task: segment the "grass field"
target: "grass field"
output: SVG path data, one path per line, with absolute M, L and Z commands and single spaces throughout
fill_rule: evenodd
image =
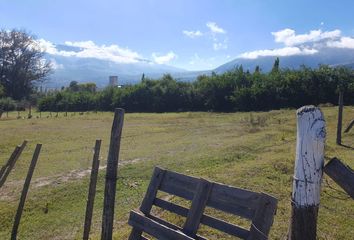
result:
M 126 239 L 130 231 L 127 221 L 129 211 L 139 206 L 143 197 L 155 165 L 186 174 L 202 177 L 215 181 L 256 191 L 264 191 L 279 199 L 277 214 L 270 235 L 270 239 L 282 239 L 286 236 L 290 214 L 290 199 L 295 152 L 296 133 L 295 110 L 280 110 L 276 111 L 251 113 L 206 113 L 126 114 L 122 140 L 115 218 L 115 239 Z M 109 135 L 114 113 L 92 113 L 65 117 L 61 115 L 56 118 L 46 118 L 47 113 L 42 113 L 42 118 L 36 118 L 37 114 L 31 119 L 16 119 L 17 113 L 10 113 L 9 118 L 0 119 L 0 166 L 6 161 L 16 145 L 27 139 L 29 144 L 10 175 L 6 184 L 0 191 L 0 239 L 9 239 L 10 233 L 22 186 L 36 142 L 43 143 L 42 151 L 32 181 L 19 231 L 19 239 L 80 239 L 82 235 L 88 180 L 95 139 L 100 138 L 104 141 L 101 151 L 101 166 L 105 165 L 109 142 Z M 341 189 L 325 175 L 319 214 L 318 239 L 351 239 L 354 235 L 354 201 L 335 189 Z M 323 110 L 327 124 L 326 162 L 330 158 L 336 156 L 349 165 L 354 166 L 354 149 L 335 145 L 336 122 L 337 110 L 333 107 L 324 107 Z M 92 238 L 99 239 L 101 222 L 105 170 L 100 170 L 93 221 Z M 220 233 L 203 227 L 200 231 L 211 239 L 230 239 Z M 354 129 L 349 133 L 343 135 L 343 143 L 354 148 Z M 346 107 L 344 113 L 344 126 L 354 117 L 354 107 Z M 243 221 L 219 214 L 221 218 L 242 224 L 248 224 Z M 172 221 L 181 222 L 178 218 L 158 212 Z M 171 201 L 181 201 L 176 198 Z

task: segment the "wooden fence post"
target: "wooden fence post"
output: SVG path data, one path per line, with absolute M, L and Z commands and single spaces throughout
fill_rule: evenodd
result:
M 18 153 L 20 149 L 20 146 L 16 146 L 10 157 L 6 163 L 1 167 L 0 172 L 0 180 L 1 180 L 3 175 L 8 167 L 15 158 Z
M 339 93 L 338 110 L 338 114 L 337 131 L 337 135 L 336 142 L 339 146 L 340 145 L 342 144 L 341 140 L 342 136 L 342 127 L 343 109 L 343 95 L 344 95 L 342 90 L 340 90 Z
M 17 235 L 18 229 L 20 222 L 26 198 L 31 180 L 34 171 L 40 152 L 42 144 L 37 144 L 28 172 L 25 181 L 21 195 L 21 196 L 17 211 L 15 218 L 13 227 L 11 235 L 11 240 L 15 240 L 17 239 Z
M 293 183 L 292 202 L 292 212 L 289 231 L 288 235 L 288 239 L 293 240 L 315 240 L 316 238 L 318 208 L 320 199 L 320 191 L 323 172 L 324 158 L 324 148 L 326 135 L 324 115 L 319 108 L 312 106 L 305 106 L 297 110 L 297 138 L 296 157 Z
M 111 240 L 113 231 L 114 209 L 115 202 L 116 186 L 118 167 L 119 154 L 121 137 L 124 117 L 124 109 L 118 109 L 115 109 L 115 113 L 113 122 L 112 126 L 110 144 L 107 162 L 106 177 L 105 188 L 103 212 L 102 223 L 101 240 Z
M 0 188 L 2 187 L 11 171 L 13 168 L 16 162 L 20 156 L 22 152 L 26 146 L 27 145 L 27 141 L 25 140 L 21 145 L 16 153 L 16 154 L 11 155 L 10 160 L 9 158 L 8 164 L 4 170 L 4 171 L 0 177 Z
M 97 178 L 98 174 L 99 166 L 99 156 L 101 144 L 101 140 L 96 140 L 93 159 L 92 166 L 88 195 L 87 202 L 86 210 L 84 227 L 83 240 L 88 240 L 91 226 L 93 208 L 94 206 L 94 202 L 96 191 Z

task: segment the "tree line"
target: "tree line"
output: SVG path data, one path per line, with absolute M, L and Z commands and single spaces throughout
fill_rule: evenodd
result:
M 93 91 L 92 84 L 75 86 L 76 91 L 71 86 L 41 98 L 38 103 L 38 110 L 43 111 L 87 111 L 91 110 L 110 111 L 117 107 L 125 108 L 129 112 L 167 112 L 190 111 L 219 111 L 223 112 L 265 110 L 284 108 L 295 108 L 309 104 L 331 103 L 335 105 L 338 101 L 338 92 L 343 90 L 346 104 L 354 104 L 354 71 L 344 67 L 333 68 L 326 65 L 322 65 L 315 69 L 304 66 L 297 70 L 289 69 L 280 69 L 279 64 L 279 59 L 276 59 L 272 71 L 268 73 L 263 73 L 258 66 L 252 73 L 241 66 L 237 67 L 231 71 L 220 74 L 202 75 L 192 82 L 180 82 L 168 74 L 157 80 L 144 78 L 139 84 L 128 85 L 121 88 L 115 87 L 108 87 L 101 91 Z
M 339 91 L 344 93 L 344 103 L 349 104 L 354 104 L 354 78 L 353 70 L 345 67 L 333 67 L 322 65 L 314 69 L 304 66 L 298 69 L 281 69 L 279 59 L 276 59 L 271 72 L 263 72 L 258 66 L 253 70 L 244 70 L 242 66 L 237 66 L 233 70 L 220 74 L 202 75 L 192 82 L 182 82 L 174 79 L 169 73 L 157 80 L 144 78 L 140 83 L 119 88 L 115 87 L 108 87 L 98 92 L 95 83 L 80 84 L 72 81 L 69 86 L 58 91 L 44 94 L 38 91 L 38 87 L 49 75 L 52 71 L 51 63 L 44 59 L 45 53 L 36 38 L 23 31 L 15 30 L 0 30 L 0 111 L 20 110 L 37 104 L 39 111 L 86 111 L 93 110 L 108 111 L 120 106 L 130 112 L 211 111 L 241 111 L 264 110 L 293 107 L 295 108 L 306 104 L 337 103 Z

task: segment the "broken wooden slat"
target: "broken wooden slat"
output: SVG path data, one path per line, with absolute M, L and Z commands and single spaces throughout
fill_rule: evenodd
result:
M 272 224 L 273 222 L 273 217 L 274 217 L 277 205 L 277 200 L 273 197 L 269 195 L 262 193 L 262 195 L 259 201 L 259 205 L 252 223 L 249 237 L 246 239 L 251 240 L 253 240 L 268 239 L 268 235 Z
M 96 192 L 96 187 L 99 168 L 99 156 L 101 144 L 101 140 L 96 140 L 92 165 L 90 180 L 89 187 L 87 202 L 85 217 L 84 227 L 83 240 L 88 240 L 91 226 L 93 209 L 94 205 L 94 201 Z
M 128 223 L 132 226 L 133 226 L 139 229 L 160 240 L 193 240 L 193 238 L 188 236 L 181 232 L 167 227 L 151 219 L 150 219 L 142 214 L 137 212 L 131 211 L 129 221 Z
M 22 152 L 26 146 L 27 145 L 27 141 L 25 140 L 21 145 L 19 148 L 18 152 L 16 154 L 5 170 L 5 172 L 3 174 L 1 179 L 0 180 L 0 188 L 2 187 L 11 171 L 15 165 L 16 162 L 19 158 Z
M 324 168 L 324 172 L 329 176 L 340 186 L 354 199 L 354 172 L 350 167 L 345 165 L 338 159 L 337 158 L 333 158 L 328 162 Z
M 206 206 L 213 184 L 204 179 L 200 179 L 196 193 L 193 199 L 191 207 L 188 213 L 188 215 L 185 223 L 183 227 L 183 232 L 190 236 L 194 237 L 196 234 L 199 227 L 200 221 L 203 215 L 204 210 Z
M 13 229 L 12 228 L 11 238 L 12 240 L 16 240 L 17 238 L 17 233 L 21 218 L 25 202 L 30 184 L 33 174 L 36 165 L 40 152 L 42 145 L 43 144 L 37 144 L 28 172 L 25 181 L 21 195 L 20 201 L 18 207 L 14 222 Z
M 118 164 L 121 138 L 123 125 L 124 115 L 124 109 L 115 109 L 115 113 L 113 122 L 112 126 L 110 144 L 107 162 L 106 177 L 104 199 L 103 214 L 102 219 L 102 223 L 101 240 L 111 240 L 113 231 L 114 209 L 115 203 L 116 187 L 118 168 Z

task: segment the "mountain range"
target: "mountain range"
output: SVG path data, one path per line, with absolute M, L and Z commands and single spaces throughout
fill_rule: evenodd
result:
M 103 59 L 93 58 L 86 58 L 71 56 L 62 56 L 55 54 L 46 54 L 47 59 L 51 60 L 55 69 L 46 84 L 47 87 L 56 88 L 63 86 L 67 86 L 71 81 L 86 82 L 95 82 L 98 87 L 105 87 L 108 83 L 108 77 L 111 75 L 117 75 L 119 79 L 119 84 L 127 84 L 139 82 L 143 74 L 147 77 L 152 78 L 160 78 L 164 73 L 169 73 L 178 80 L 185 81 L 193 81 L 200 75 L 204 74 L 208 75 L 213 72 L 222 73 L 231 70 L 236 67 L 242 65 L 245 70 L 253 71 L 258 64 L 263 72 L 270 71 L 277 56 L 269 56 L 250 59 L 239 57 L 214 69 L 202 71 L 189 71 L 168 65 L 158 64 L 145 60 L 132 63 L 119 63 Z M 317 53 L 306 55 L 300 55 L 284 56 L 280 57 L 280 67 L 285 68 L 296 69 L 303 65 L 313 68 L 317 67 L 321 64 L 327 64 L 333 66 L 344 65 L 354 69 L 354 49 L 332 48 L 321 48 Z M 76 50 L 71 47 L 58 45 L 58 47 L 67 51 L 71 51 Z

